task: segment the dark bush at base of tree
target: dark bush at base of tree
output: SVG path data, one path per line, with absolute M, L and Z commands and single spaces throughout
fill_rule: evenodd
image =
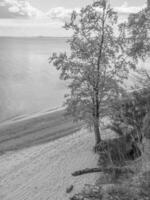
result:
M 142 155 L 143 148 L 142 144 L 143 136 L 148 136 L 150 132 L 150 90 L 149 88 L 143 90 L 135 91 L 127 95 L 123 98 L 116 101 L 112 105 L 112 115 L 110 115 L 111 119 L 111 125 L 106 127 L 112 130 L 118 134 L 119 138 L 111 139 L 102 142 L 96 146 L 96 150 L 100 155 L 99 164 L 104 166 L 110 164 L 117 164 L 122 165 L 125 161 L 130 160 L 134 160 Z
M 139 147 L 135 141 L 132 141 L 132 139 L 128 137 L 124 136 L 117 138 L 108 140 L 101 143 L 100 144 L 97 148 L 98 153 L 100 154 L 99 163 L 100 166 L 115 165 L 125 165 L 126 160 L 127 161 L 134 160 L 142 155 L 141 151 Z

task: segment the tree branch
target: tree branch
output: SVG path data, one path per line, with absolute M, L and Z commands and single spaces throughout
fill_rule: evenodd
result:
M 109 167 L 107 168 L 87 168 L 82 170 L 76 171 L 72 173 L 72 176 L 78 176 L 90 173 L 95 173 L 99 172 L 110 173 L 114 172 L 119 173 L 132 173 L 133 175 L 134 171 L 128 167 Z

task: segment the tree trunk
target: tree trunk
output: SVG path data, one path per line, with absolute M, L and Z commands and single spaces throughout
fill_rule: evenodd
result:
M 95 101 L 94 116 L 94 125 L 95 139 L 95 146 L 100 143 L 101 139 L 100 131 L 99 124 L 99 95 L 98 84 L 97 87 L 95 94 Z
M 101 139 L 100 131 L 99 126 L 99 118 L 95 118 L 94 121 L 94 126 L 95 140 L 95 146 L 100 143 Z

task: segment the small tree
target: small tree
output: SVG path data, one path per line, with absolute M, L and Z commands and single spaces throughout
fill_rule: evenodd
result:
M 106 0 L 99 0 L 90 5 L 88 5 L 78 13 L 74 11 L 71 16 L 70 22 L 65 24 L 65 29 L 73 31 L 73 35 L 68 41 L 71 50 L 71 54 L 69 57 L 65 52 L 58 55 L 54 53 L 50 60 L 56 67 L 56 69 L 60 71 L 60 78 L 64 80 L 68 80 L 70 92 L 66 97 L 67 112 L 72 114 L 75 120 L 83 120 L 89 126 L 94 127 L 96 146 L 101 141 L 100 128 L 100 120 L 108 114 L 108 109 L 112 99 L 113 99 L 121 93 L 121 85 L 128 75 L 128 66 L 133 66 L 128 56 L 126 58 L 126 41 L 124 37 L 124 28 L 122 25 L 119 30 L 117 23 L 117 14 L 109 5 Z

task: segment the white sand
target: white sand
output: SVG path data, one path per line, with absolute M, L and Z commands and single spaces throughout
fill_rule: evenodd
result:
M 94 184 L 98 177 L 98 174 L 89 174 L 77 177 L 72 177 L 71 173 L 77 170 L 86 168 L 87 167 L 96 167 L 97 165 L 98 156 L 92 152 L 92 148 L 94 144 L 94 139 L 93 134 L 86 131 L 87 130 L 82 130 L 82 131 L 46 144 L 44 144 L 15 152 L 10 152 L 4 155 L 0 156 L 0 200 L 65 200 L 69 199 L 69 196 L 66 192 L 66 188 L 71 185 L 74 185 L 74 188 L 71 194 L 71 196 L 79 191 L 83 188 L 84 184 Z

